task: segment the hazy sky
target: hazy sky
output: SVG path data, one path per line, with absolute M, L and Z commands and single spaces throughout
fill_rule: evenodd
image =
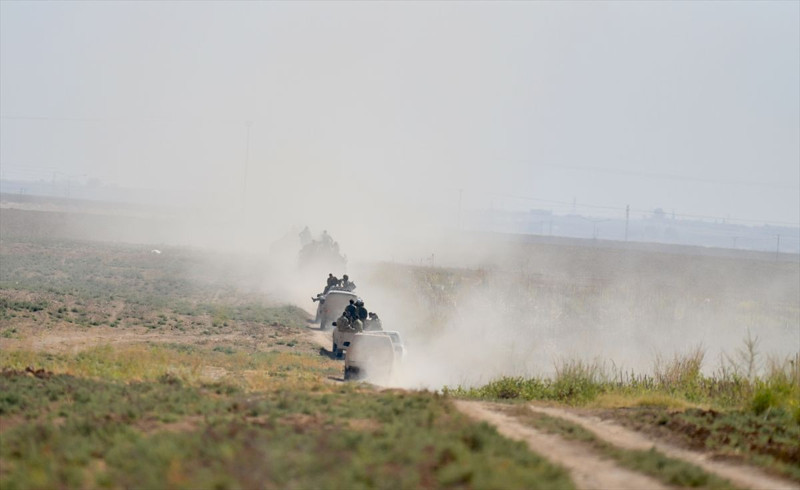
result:
M 463 207 L 541 208 L 568 211 L 559 201 L 647 210 L 659 207 L 678 213 L 800 223 L 800 2 L 412 2 L 351 2 L 22 2 L 0 1 L 0 163 L 4 177 L 32 179 L 95 178 L 109 184 L 152 188 L 211 190 L 220 201 L 240 198 L 247 159 L 247 201 L 256 209 L 293 209 L 303 223 L 337 213 L 325 200 L 367 203 L 363 212 L 374 217 L 390 209 L 450 218 L 463 188 Z M 246 121 L 251 121 L 248 158 Z

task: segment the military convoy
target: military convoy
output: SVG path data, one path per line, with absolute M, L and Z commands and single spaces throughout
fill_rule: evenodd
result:
M 353 292 L 339 289 L 332 289 L 320 297 L 316 318 L 322 331 L 332 328 L 332 355 L 338 359 L 344 359 L 345 366 L 344 373 L 344 380 L 367 380 L 380 384 L 388 383 L 404 359 L 406 351 L 399 332 L 393 331 L 384 331 L 378 318 L 371 318 L 362 323 L 358 321 L 358 328 L 349 324 L 335 325 L 351 300 L 356 301 L 357 297 Z

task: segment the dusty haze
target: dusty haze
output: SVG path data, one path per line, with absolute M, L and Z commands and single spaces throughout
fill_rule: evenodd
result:
M 133 188 L 170 197 L 171 205 L 101 211 L 128 219 L 124 223 L 72 224 L 79 237 L 233 250 L 245 260 L 266 261 L 271 243 L 308 225 L 316 234 L 327 229 L 341 246 L 364 299 L 408 339 L 418 369 L 402 382 L 411 385 L 476 382 L 501 374 L 548 372 L 558 358 L 608 359 L 637 369 L 649 367 L 655 351 L 682 351 L 703 343 L 713 364 L 721 351 L 736 348 L 748 331 L 762 339 L 765 354 L 790 355 L 800 344 L 800 298 L 796 256 L 769 266 L 762 260 L 697 259 L 680 253 L 655 259 L 625 249 L 599 255 L 576 248 L 527 248 L 505 243 L 481 243 L 457 232 L 460 210 L 541 208 L 568 213 L 568 204 L 667 211 L 749 223 L 800 224 L 800 2 L 375 3 L 349 2 L 1 2 L 0 13 L 0 178 L 53 182 L 81 182 L 113 190 Z M 329 270 L 297 272 L 293 256 L 272 257 L 261 287 L 265 295 L 307 306 Z M 401 264 L 452 267 L 462 272 L 426 284 Z

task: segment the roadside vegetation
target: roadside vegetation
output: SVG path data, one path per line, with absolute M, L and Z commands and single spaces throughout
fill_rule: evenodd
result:
M 498 400 L 538 400 L 555 401 L 571 405 L 650 405 L 680 408 L 703 405 L 721 409 L 746 409 L 756 415 L 782 414 L 800 425 L 800 354 L 784 360 L 771 360 L 765 375 L 742 376 L 737 366 L 730 369 L 723 368 L 709 376 L 702 373 L 703 351 L 699 348 L 686 355 L 677 355 L 669 361 L 657 360 L 652 374 L 638 374 L 607 370 L 602 364 L 570 361 L 557 366 L 555 377 L 503 377 L 478 387 L 465 388 L 461 386 L 444 390 L 457 396 Z
M 606 372 L 600 365 L 577 362 L 569 362 L 559 367 L 554 378 L 503 377 L 480 387 L 445 388 L 444 393 L 454 397 L 516 402 L 537 400 L 561 403 L 585 408 L 629 426 L 688 448 L 706 451 L 722 456 L 745 460 L 800 482 L 800 372 L 798 368 L 798 356 L 781 361 L 770 361 L 765 375 L 745 375 L 749 361 L 743 364 L 732 361 L 714 375 L 703 375 L 701 369 L 703 350 L 697 349 L 688 355 L 675 357 L 667 362 L 659 359 L 652 375 L 638 375 Z M 743 351 L 755 355 L 755 342 L 749 338 Z M 539 426 L 547 421 L 537 415 Z
M 445 398 L 434 393 L 376 392 L 361 385 L 325 382 L 324 375 L 340 369 L 335 363 L 320 356 L 277 354 L 227 361 L 232 355 L 206 350 L 168 347 L 139 350 L 142 362 L 123 370 L 129 355 L 113 349 L 99 349 L 84 356 L 52 358 L 46 354 L 5 355 L 0 362 L 5 367 L 0 377 L 0 485 L 5 489 L 69 487 L 74 488 L 131 487 L 148 488 L 408 488 L 431 487 L 490 488 L 572 488 L 566 473 L 524 449 L 522 444 L 506 440 L 486 425 L 475 425 L 455 411 Z M 193 366 L 207 361 L 224 368 L 227 374 L 215 381 L 193 376 Z M 22 358 L 76 373 L 65 374 L 44 369 L 18 370 Z
M 158 255 L 145 247 L 64 240 L 27 240 L 4 235 L 0 255 L 0 487 L 4 490 L 70 488 L 574 488 L 567 473 L 527 450 L 523 444 L 505 439 L 488 425 L 475 423 L 458 413 L 445 396 L 431 392 L 379 391 L 365 385 L 340 382 L 343 368 L 307 339 L 307 314 L 298 308 L 269 302 L 256 291 L 263 271 L 185 249 L 161 248 Z
M 412 310 L 428 313 L 408 323 L 424 325 L 424 335 L 447 337 L 447 343 L 477 354 L 466 361 L 475 368 L 501 362 L 511 370 L 537 373 L 525 363 L 543 351 L 535 349 L 557 337 L 559 349 L 585 344 L 585 337 L 645 345 L 655 338 L 675 339 L 677 332 L 705 331 L 705 339 L 731 338 L 731 332 L 744 332 L 738 347 L 709 360 L 702 345 L 670 356 L 654 352 L 651 365 L 638 372 L 613 363 L 574 357 L 556 361 L 548 374 L 509 376 L 453 383 L 442 390 L 451 397 L 517 403 L 536 401 L 569 405 L 613 418 L 684 447 L 755 464 L 800 482 L 800 351 L 780 358 L 763 354 L 763 343 L 785 338 L 786 345 L 797 345 L 800 322 L 800 266 L 797 262 L 686 256 L 630 251 L 552 247 L 538 244 L 510 254 L 512 263 L 491 263 L 476 269 L 410 267 L 382 264 L 372 278 L 408 295 Z M 488 328 L 515 344 L 490 347 L 493 338 L 483 333 Z M 772 335 L 762 338 L 746 332 L 753 326 Z M 476 323 L 480 323 L 465 335 L 458 332 Z

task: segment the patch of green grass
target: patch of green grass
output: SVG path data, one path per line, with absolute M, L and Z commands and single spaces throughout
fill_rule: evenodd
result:
M 341 375 L 341 364 L 321 356 L 306 355 L 293 352 L 266 352 L 242 350 L 221 346 L 217 349 L 211 347 L 153 343 L 149 344 L 132 344 L 115 347 L 107 345 L 87 349 L 76 354 L 56 354 L 16 350 L 0 350 L 0 366 L 21 371 L 31 365 L 50 371 L 85 377 L 126 382 L 156 380 L 165 375 L 176 376 L 186 383 L 195 385 L 205 382 L 215 372 L 219 372 L 226 382 L 248 390 L 275 390 L 280 386 L 276 379 L 281 377 L 280 384 L 289 384 L 296 389 L 308 389 L 318 383 L 320 379 Z
M 658 405 L 672 399 L 672 405 L 709 405 L 726 409 L 751 409 L 757 414 L 776 409 L 788 411 L 800 422 L 800 354 L 778 361 L 772 359 L 769 370 L 761 377 L 745 378 L 733 372 L 722 371 L 711 375 L 702 375 L 700 368 L 703 358 L 703 350 L 696 349 L 685 355 L 676 355 L 670 360 L 657 359 L 653 375 L 637 375 L 633 373 L 607 372 L 601 365 L 570 360 L 556 367 L 556 377 L 501 377 L 479 387 L 445 387 L 445 392 L 459 397 L 495 400 L 535 400 L 556 401 L 572 405 L 584 405 L 592 403 L 600 397 L 621 400 L 627 398 L 638 405 L 644 400 L 659 400 Z
M 212 325 L 216 327 L 226 326 L 229 321 L 251 322 L 275 326 L 280 325 L 292 327 L 306 327 L 307 312 L 293 305 L 270 306 L 252 302 L 238 305 L 220 304 L 199 304 L 187 310 L 185 305 L 180 311 L 189 311 L 195 315 L 208 314 L 212 319 Z
M 480 387 L 466 388 L 459 387 L 453 388 L 444 387 L 444 392 L 456 397 L 474 398 L 494 400 L 548 400 L 571 404 L 585 404 L 608 390 L 609 385 L 600 380 L 584 365 L 576 363 L 559 372 L 554 379 L 544 378 L 502 377 Z
M 18 301 L 7 298 L 0 297 L 0 311 L 10 310 L 35 312 L 45 310 L 48 305 L 46 301 Z
M 211 349 L 215 352 L 220 352 L 226 354 L 233 354 L 237 351 L 235 349 L 229 346 L 218 346 Z
M 675 442 L 685 447 L 744 460 L 775 471 L 796 481 L 800 480 L 800 425 L 789 410 L 774 408 L 757 415 L 752 410 L 732 410 L 722 411 L 691 408 L 681 411 L 674 411 L 652 407 L 642 407 L 611 411 L 605 413 L 622 424 Z
M 11 421 L 0 439 L 0 486 L 5 489 L 69 487 L 208 488 L 293 488 L 442 487 L 473 488 L 573 488 L 566 473 L 526 450 L 525 445 L 505 439 L 485 424 L 473 424 L 453 408 L 447 399 L 434 393 L 373 392 L 356 385 L 319 384 L 317 390 L 297 390 L 288 385 L 274 392 L 246 393 L 232 385 L 218 384 L 191 386 L 170 375 L 148 382 L 121 383 L 52 374 L 39 379 L 24 373 L 7 373 L 0 377 L 0 417 Z
M 677 428 L 679 433 L 690 434 L 692 430 L 706 432 L 705 448 L 730 455 L 744 455 L 752 461 L 760 465 L 774 468 L 800 482 L 800 425 L 787 410 L 776 408 L 758 414 L 742 411 L 717 412 L 710 410 L 689 410 L 671 416 L 671 423 Z

